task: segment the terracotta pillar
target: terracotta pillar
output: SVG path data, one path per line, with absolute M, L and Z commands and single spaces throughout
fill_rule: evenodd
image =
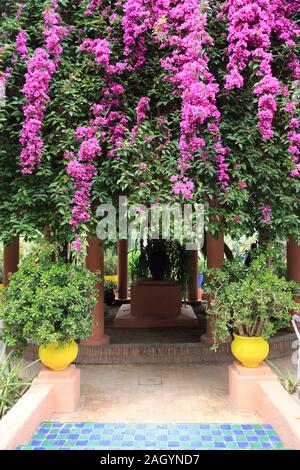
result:
M 188 252 L 189 266 L 189 272 L 188 293 L 188 301 L 192 303 L 194 303 L 198 301 L 198 250 L 189 250 Z
M 7 286 L 8 284 L 9 279 L 9 275 L 17 271 L 18 267 L 19 259 L 19 238 L 16 239 L 16 240 L 9 244 L 4 246 L 3 261 L 3 282 L 4 286 Z
M 128 296 L 128 241 L 125 239 L 118 241 L 118 296 L 119 300 L 127 300 Z
M 297 245 L 294 239 L 290 235 L 287 245 L 287 276 L 288 280 L 292 280 L 296 282 L 300 285 L 300 245 Z
M 218 268 L 222 267 L 224 260 L 224 232 L 219 232 L 218 236 L 215 240 L 210 233 L 206 233 L 207 241 L 207 269 Z M 201 342 L 211 345 L 214 341 L 213 320 L 212 316 L 208 315 L 207 320 L 207 330 L 205 334 L 201 336 Z
M 101 242 L 98 238 L 89 236 L 88 241 L 86 264 L 87 268 L 92 272 L 100 271 L 100 276 L 99 281 L 97 284 L 97 288 L 99 293 L 98 298 L 98 302 L 96 307 L 93 313 L 93 320 L 94 320 L 92 336 L 85 341 L 83 341 L 83 344 L 93 346 L 95 346 L 109 343 L 109 337 L 104 334 L 104 287 L 103 283 L 104 261 L 104 256 L 102 247 Z
M 293 237 L 290 236 L 287 245 L 287 278 L 288 280 L 297 282 L 300 286 L 300 245 L 297 245 Z M 296 295 L 294 299 L 296 302 L 300 303 L 300 295 Z M 287 328 L 287 331 L 292 332 L 294 331 L 293 326 Z M 300 308 L 299 311 L 294 313 L 300 314 Z

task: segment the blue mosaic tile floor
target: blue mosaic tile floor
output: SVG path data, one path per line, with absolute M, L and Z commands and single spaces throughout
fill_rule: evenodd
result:
M 249 424 L 115 424 L 85 423 L 65 423 L 45 422 L 40 427 L 27 446 L 18 446 L 18 450 L 136 450 L 166 450 L 170 449 L 177 450 L 241 450 L 245 449 L 252 450 L 260 450 L 284 449 L 283 444 L 271 425 Z

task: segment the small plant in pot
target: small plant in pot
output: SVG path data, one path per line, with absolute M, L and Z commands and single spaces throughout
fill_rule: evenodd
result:
M 63 370 L 76 359 L 78 352 L 78 341 L 86 339 L 91 335 L 92 327 L 92 312 L 97 302 L 97 291 L 95 287 L 98 276 L 87 270 L 84 266 L 65 263 L 58 258 L 54 263 L 53 258 L 53 246 L 42 246 L 35 252 L 26 257 L 20 264 L 19 270 L 10 277 L 9 286 L 4 290 L 3 299 L 0 309 L 0 317 L 5 323 L 3 334 L 6 344 L 13 347 L 17 352 L 21 353 L 29 342 L 39 346 L 39 355 L 41 360 L 45 365 L 54 370 Z
M 117 284 L 115 282 L 111 281 L 104 281 L 104 302 L 108 305 L 113 305 L 115 300 L 115 292 L 117 288 Z
M 209 271 L 209 278 L 207 290 L 211 298 L 209 313 L 213 314 L 214 322 L 216 349 L 218 341 L 222 342 L 230 335 L 234 338 L 231 345 L 233 355 L 246 367 L 257 367 L 269 354 L 269 345 L 267 340 L 281 329 L 289 325 L 291 321 L 291 314 L 300 306 L 292 299 L 299 286 L 293 282 L 289 282 L 284 278 L 279 277 L 269 263 L 269 258 L 265 255 L 259 255 L 247 266 L 242 265 L 240 261 L 233 261 L 225 263 L 223 269 L 213 269 Z

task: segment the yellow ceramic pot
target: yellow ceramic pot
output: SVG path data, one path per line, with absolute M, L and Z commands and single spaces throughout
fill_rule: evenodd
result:
M 117 283 L 118 283 L 118 275 L 106 275 L 108 276 L 104 276 L 104 280 L 107 281 L 111 281 Z
M 59 345 L 58 343 L 54 343 L 46 345 L 39 346 L 39 356 L 42 363 L 49 368 L 55 371 L 61 371 L 66 369 L 76 358 L 78 354 L 78 346 L 75 341 L 71 341 L 71 342 L 64 345 Z
M 231 345 L 232 354 L 241 362 L 244 367 L 250 368 L 254 368 L 258 367 L 261 362 L 268 356 L 269 352 L 269 344 L 264 338 L 260 337 L 250 337 L 240 336 L 235 334 L 234 339 Z

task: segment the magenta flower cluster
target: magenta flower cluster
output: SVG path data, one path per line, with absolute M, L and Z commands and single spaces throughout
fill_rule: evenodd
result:
M 208 69 L 209 60 L 205 50 L 205 46 L 211 46 L 213 42 L 205 29 L 207 21 L 204 2 L 197 0 L 186 0 L 185 2 L 165 0 L 159 0 L 155 2 L 148 0 L 127 0 L 125 7 L 125 14 L 123 22 L 124 31 L 125 55 L 135 68 L 144 63 L 146 51 L 144 36 L 150 29 L 162 49 L 171 50 L 169 56 L 161 60 L 161 64 L 168 74 L 166 78 L 173 84 L 175 92 L 182 97 L 182 111 L 181 134 L 179 145 L 180 155 L 178 162 L 179 174 L 172 177 L 174 194 L 179 194 L 188 199 L 192 197 L 194 185 L 185 175 L 195 155 L 203 154 L 206 143 L 202 136 L 204 126 L 209 124 L 209 129 L 214 139 L 215 160 L 218 166 L 218 178 L 223 189 L 227 188 L 229 179 L 228 166 L 224 160 L 228 150 L 221 145 L 220 124 L 220 114 L 216 105 L 216 97 L 219 89 L 213 76 Z
M 91 15 L 94 11 L 102 7 L 102 0 L 90 0 L 89 4 L 88 4 L 87 8 L 84 13 L 87 16 Z
M 51 7 L 45 11 L 44 15 L 45 27 L 44 33 L 45 41 L 45 47 L 36 49 L 32 57 L 28 60 L 24 86 L 22 90 L 26 98 L 26 104 L 23 110 L 25 119 L 20 140 L 22 147 L 20 163 L 22 173 L 27 174 L 32 174 L 38 164 L 40 163 L 42 154 L 43 144 L 41 133 L 46 106 L 50 98 L 48 94 L 50 82 L 57 66 L 57 60 L 62 52 L 62 48 L 60 41 L 68 34 L 68 29 L 60 25 L 61 19 L 55 10 L 57 3 L 53 2 Z
M 94 116 L 87 127 L 78 127 L 75 132 L 75 138 L 82 141 L 78 155 L 68 152 L 65 157 L 70 160 L 67 166 L 67 173 L 74 181 L 75 195 L 72 200 L 73 208 L 70 223 L 75 233 L 78 226 L 83 222 L 87 222 L 90 218 L 90 191 L 93 179 L 97 173 L 93 163 L 102 153 L 100 142 L 106 142 L 108 148 L 107 152 L 108 158 L 119 158 L 121 149 L 127 129 L 127 119 L 124 108 L 124 96 L 125 90 L 123 86 L 114 79 L 126 70 L 133 70 L 127 59 L 113 64 L 111 60 L 111 45 L 108 38 L 97 38 L 95 39 L 85 39 L 79 49 L 93 55 L 98 66 L 103 68 L 103 78 L 105 85 L 102 89 L 102 98 L 99 103 L 92 104 L 92 111 Z M 135 136 L 139 125 L 146 116 L 150 101 L 147 97 L 141 97 L 136 109 L 137 117 L 137 124 L 132 131 L 132 135 Z M 77 235 L 72 245 L 75 250 L 81 251 L 82 245 L 81 238 Z M 97 8 L 96 1 L 93 6 L 89 14 Z
M 259 65 L 256 75 L 263 77 L 253 91 L 258 98 L 258 116 L 260 132 L 264 139 L 269 139 L 273 137 L 272 122 L 277 109 L 276 96 L 280 90 L 280 83 L 272 74 L 272 64 L 273 56 L 270 50 L 272 34 L 292 49 L 295 45 L 294 37 L 300 37 L 300 28 L 288 17 L 295 10 L 295 1 L 291 8 L 285 0 L 227 0 L 222 8 L 222 12 L 219 16 L 220 19 L 226 17 L 229 24 L 228 41 L 229 45 L 228 50 L 229 60 L 228 67 L 228 73 L 225 78 L 225 87 L 229 89 L 241 88 L 245 82 L 242 73 L 251 61 Z M 300 68 L 296 55 L 292 51 L 289 64 L 294 78 L 299 77 Z
M 16 39 L 16 46 L 17 52 L 22 60 L 26 60 L 28 58 L 27 41 L 27 35 L 25 31 L 21 28 L 19 31 L 19 32 Z
M 299 133 L 300 124 L 299 120 L 296 114 L 296 106 L 292 101 L 288 101 L 285 107 L 285 110 L 289 116 L 289 126 L 288 139 L 289 145 L 288 152 L 290 153 L 292 162 L 293 164 L 293 168 L 289 174 L 293 177 L 297 177 L 300 173 L 300 164 L 299 160 L 300 154 L 300 131 Z
M 272 217 L 272 210 L 270 206 L 266 204 L 264 204 L 262 208 L 262 212 L 263 220 L 265 223 L 269 223 L 271 221 Z

